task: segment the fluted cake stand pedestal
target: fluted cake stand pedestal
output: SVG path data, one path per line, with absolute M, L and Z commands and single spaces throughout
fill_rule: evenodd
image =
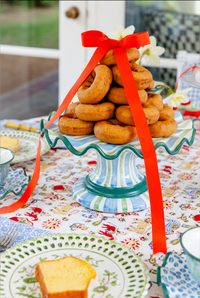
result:
M 142 210 L 150 206 L 149 196 L 146 178 L 146 176 L 141 174 L 136 165 L 136 157 L 143 158 L 140 144 L 138 139 L 130 143 L 123 145 L 114 145 L 101 142 L 94 135 L 76 136 L 63 135 L 59 130 L 56 122 L 47 129 L 44 129 L 44 120 L 41 120 L 41 130 L 45 136 L 51 148 L 60 147 L 68 148 L 73 154 L 80 156 L 85 154 L 88 150 L 95 149 L 97 154 L 97 164 L 95 169 L 88 175 L 79 179 L 74 185 L 72 189 L 72 193 L 75 200 L 85 207 L 98 211 L 113 213 L 122 213 L 138 211 Z M 178 124 L 178 129 L 172 136 L 165 138 L 153 138 L 156 151 L 160 147 L 164 147 L 167 152 L 171 155 L 176 155 L 185 142 L 190 146 L 193 144 L 196 131 L 192 120 L 183 120 L 182 114 L 176 111 L 175 118 Z M 50 120 L 54 112 L 49 115 Z

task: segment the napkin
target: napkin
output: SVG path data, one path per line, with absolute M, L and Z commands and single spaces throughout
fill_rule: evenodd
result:
M 163 262 L 162 266 L 159 266 L 157 270 L 157 279 L 158 285 L 162 286 L 165 296 L 169 298 L 200 298 L 200 288 L 197 283 L 193 278 L 188 269 L 186 259 L 186 254 L 178 255 L 172 252 L 168 252 Z
M 20 227 L 20 231 L 17 236 L 12 246 L 10 247 L 14 247 L 14 246 L 19 243 L 23 243 L 24 241 L 34 239 L 34 238 L 46 235 L 50 235 L 54 233 L 45 230 L 36 228 L 28 225 L 19 223 L 2 216 L 0 216 L 0 239 L 2 238 L 9 229 L 12 224 L 14 224 Z M 0 253 L 5 252 L 0 250 Z

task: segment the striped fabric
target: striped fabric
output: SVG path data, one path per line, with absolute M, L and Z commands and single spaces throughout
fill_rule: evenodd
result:
M 187 266 L 190 272 L 196 281 L 197 281 L 199 285 L 200 287 L 200 262 L 193 259 L 187 255 L 186 256 Z

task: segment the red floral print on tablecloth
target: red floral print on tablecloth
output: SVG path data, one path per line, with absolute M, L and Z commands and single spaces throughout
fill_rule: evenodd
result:
M 44 229 L 48 229 L 53 230 L 59 227 L 60 227 L 61 223 L 62 222 L 58 219 L 51 218 L 53 219 L 48 219 L 48 220 L 43 222 L 42 225 L 42 226 Z
M 128 238 L 123 241 L 120 242 L 124 244 L 123 245 L 127 247 L 132 250 L 135 250 L 139 248 L 140 246 L 140 241 L 134 238 Z
M 181 173 L 183 174 L 179 174 L 178 177 L 179 178 L 182 180 L 191 180 L 193 177 L 194 176 L 188 173 Z

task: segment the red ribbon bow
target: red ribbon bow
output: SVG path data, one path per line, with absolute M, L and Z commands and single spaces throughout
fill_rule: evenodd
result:
M 99 62 L 109 50 L 113 49 L 124 87 L 126 95 L 134 120 L 142 150 L 145 164 L 148 188 L 149 192 L 150 200 L 152 223 L 153 253 L 162 252 L 167 253 L 165 227 L 163 204 L 156 154 L 154 146 L 143 110 L 129 63 L 125 48 L 134 48 L 143 46 L 150 43 L 149 34 L 145 32 L 129 35 L 120 40 L 109 39 L 106 35 L 99 31 L 92 30 L 82 33 L 82 45 L 85 47 L 97 47 L 87 66 L 66 96 L 57 111 L 44 128 L 48 128 L 66 109 L 77 92 L 79 88 Z M 40 168 L 40 153 L 41 143 L 39 138 L 39 143 L 35 169 L 31 180 L 23 196 L 15 203 L 9 206 L 0 209 L 0 214 L 14 211 L 22 207 L 28 200 L 37 184 L 39 178 Z

